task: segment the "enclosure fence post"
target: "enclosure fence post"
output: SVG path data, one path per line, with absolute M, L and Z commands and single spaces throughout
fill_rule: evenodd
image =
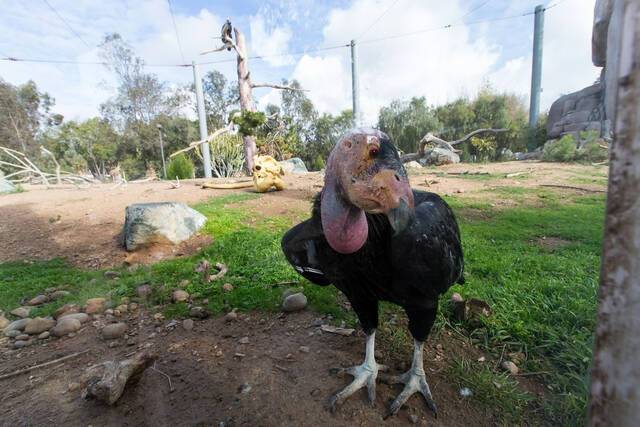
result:
M 360 98 L 359 100 L 359 81 L 357 61 L 357 49 L 355 40 L 351 40 L 350 44 L 351 50 L 351 58 L 352 80 L 352 93 L 353 113 L 354 123 L 356 127 L 361 125 Z
M 198 64 L 194 60 L 192 63 L 193 68 L 194 80 L 196 95 L 198 115 L 200 136 L 200 140 L 205 140 L 208 136 L 205 112 L 204 100 L 201 77 L 200 79 Z M 209 145 L 208 143 L 202 143 L 202 150 L 204 174 L 206 178 L 211 178 L 211 163 Z
M 538 5 L 535 9 L 533 46 L 532 59 L 531 89 L 530 96 L 529 125 L 532 130 L 536 128 L 539 113 L 541 86 L 543 50 L 544 16 L 545 9 L 543 5 Z M 533 139 L 533 132 L 531 132 L 532 136 L 529 142 L 529 151 L 533 150 L 536 147 L 532 147 Z

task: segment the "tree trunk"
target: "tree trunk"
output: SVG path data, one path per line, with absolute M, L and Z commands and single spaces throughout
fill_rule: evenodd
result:
M 616 96 L 614 139 L 611 148 L 610 173 L 599 294 L 599 303 L 592 374 L 589 419 L 589 426 L 637 426 L 640 419 L 640 295 L 640 200 L 637 195 L 640 184 L 640 71 L 640 6 L 636 0 L 617 0 L 614 4 L 614 11 L 609 26 L 619 34 L 618 43 L 612 41 L 611 31 L 609 35 L 607 58 L 614 58 L 618 69 L 606 90 Z
M 255 108 L 252 97 L 252 91 L 251 78 L 248 69 L 248 61 L 246 51 L 246 47 L 244 34 L 236 28 L 234 28 L 237 51 L 237 70 L 240 100 L 239 101 L 241 110 L 253 112 Z M 255 137 L 244 135 L 243 141 L 245 160 L 245 171 L 249 176 L 252 172 L 253 166 L 253 158 L 256 152 L 256 146 Z

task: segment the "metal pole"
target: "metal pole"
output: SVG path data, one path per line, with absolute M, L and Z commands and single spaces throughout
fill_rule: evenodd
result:
M 196 95 L 198 115 L 199 122 L 200 138 L 201 140 L 205 140 L 208 136 L 205 113 L 204 100 L 201 78 L 200 80 L 198 65 L 193 60 L 192 62 Z M 204 173 L 206 178 L 211 178 L 211 163 L 209 145 L 208 143 L 201 144 L 202 149 Z
M 537 124 L 540 102 L 543 46 L 544 18 L 544 5 L 539 5 L 535 7 L 534 33 L 533 48 L 531 88 L 529 118 L 529 124 L 531 128 L 535 128 Z
M 355 40 L 351 40 L 350 44 L 351 48 L 351 57 L 352 79 L 352 89 L 353 115 L 355 126 L 360 126 L 361 124 L 360 102 L 359 97 L 358 68 L 357 67 L 357 53 L 356 44 Z
M 167 175 L 165 159 L 164 153 L 163 142 L 162 129 L 160 125 L 158 125 L 159 134 L 160 140 L 160 148 L 162 161 L 163 173 L 164 179 L 167 179 Z

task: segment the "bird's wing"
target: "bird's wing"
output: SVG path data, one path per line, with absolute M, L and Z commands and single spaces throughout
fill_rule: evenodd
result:
M 433 297 L 445 292 L 453 284 L 462 279 L 464 263 L 458 224 L 452 211 L 445 201 L 435 194 L 414 191 L 416 203 L 414 220 L 401 234 L 392 238 L 392 248 L 394 287 L 407 294 L 411 297 L 428 296 Z

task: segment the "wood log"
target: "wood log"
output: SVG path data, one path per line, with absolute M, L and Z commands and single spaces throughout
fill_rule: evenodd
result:
M 460 153 L 460 150 L 456 150 L 453 146 L 464 142 L 476 135 L 483 133 L 497 133 L 506 132 L 508 129 L 481 128 L 473 131 L 458 140 L 452 141 L 446 141 L 436 136 L 430 132 L 425 135 L 419 142 L 419 148 L 417 153 L 411 153 L 403 155 L 401 158 L 402 163 L 405 163 L 423 158 L 429 153 L 425 149 L 427 145 L 434 144 L 439 147 L 447 149 L 455 153 Z
M 111 361 L 90 368 L 89 373 L 90 376 L 83 391 L 82 396 L 85 399 L 96 399 L 104 402 L 109 405 L 113 405 L 122 395 L 127 384 L 136 382 L 144 371 L 154 363 L 157 358 L 156 355 L 146 351 L 135 354 L 132 358 L 123 360 L 119 362 Z

